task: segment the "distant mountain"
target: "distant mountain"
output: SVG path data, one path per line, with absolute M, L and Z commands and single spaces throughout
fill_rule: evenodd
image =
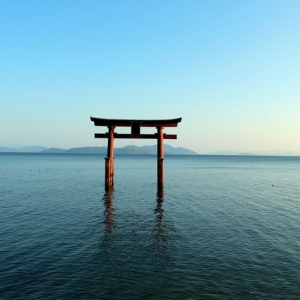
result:
M 27 153 L 37 153 L 46 149 L 47 149 L 47 147 L 37 146 L 30 146 L 26 147 L 19 148 L 7 147 L 0 147 L 0 152 L 10 152 Z
M 107 150 L 107 148 L 105 147 L 81 147 L 77 148 L 73 148 L 65 150 L 65 153 L 78 153 L 95 154 L 106 154 Z
M 47 148 L 49 149 L 45 149 L 41 151 L 39 152 L 41 153 L 63 153 L 67 150 L 59 148 Z
M 90 154 L 101 154 L 106 155 L 107 151 L 107 147 L 82 147 L 78 148 L 65 149 L 55 148 L 51 148 L 40 151 L 40 153 L 67 153 Z M 120 148 L 115 148 L 114 150 L 115 154 L 157 154 L 157 145 L 149 146 L 142 146 L 140 147 L 131 145 Z M 173 147 L 169 145 L 164 145 L 164 151 L 166 155 L 197 155 L 198 153 L 188 149 L 180 147 Z
M 229 155 L 248 156 L 299 156 L 300 154 L 300 153 L 298 153 L 290 151 L 282 152 L 284 151 L 269 151 L 251 152 L 245 152 L 227 151 L 217 151 L 213 152 L 205 153 L 205 155 Z
M 249 152 L 227 151 L 218 151 L 206 153 L 198 153 L 189 149 L 181 147 L 175 147 L 165 144 L 164 147 L 164 153 L 167 155 L 229 155 L 252 156 L 300 156 L 300 152 L 285 151 L 269 151 Z M 57 148 L 49 148 L 41 146 L 31 146 L 25 147 L 0 147 L 0 153 L 60 153 L 97 154 L 106 155 L 107 151 L 107 147 L 79 147 L 67 149 Z M 114 149 L 115 154 L 151 154 L 156 155 L 157 151 L 157 145 L 139 146 L 131 145 L 123 147 Z
M 17 152 L 17 149 L 16 148 L 6 147 L 0 147 L 0 152 Z
M 39 152 L 43 150 L 47 149 L 47 147 L 37 146 L 30 146 L 28 147 L 24 147 L 20 149 L 19 148 L 19 152 L 29 152 L 33 153 L 35 152 Z

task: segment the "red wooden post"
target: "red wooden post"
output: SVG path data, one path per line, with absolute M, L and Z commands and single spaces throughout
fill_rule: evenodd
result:
M 105 167 L 105 182 L 106 188 L 108 188 L 114 185 L 114 131 L 115 127 L 111 126 L 109 126 L 108 141 L 107 153 L 107 157 L 104 159 L 106 160 Z
M 163 187 L 164 183 L 164 137 L 163 130 L 164 132 L 164 127 L 157 127 L 157 180 L 158 188 L 160 189 Z

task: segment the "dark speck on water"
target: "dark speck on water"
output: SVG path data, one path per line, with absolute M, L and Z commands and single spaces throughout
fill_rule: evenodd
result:
M 299 157 L 189 156 L 165 156 L 165 187 L 163 191 L 156 191 L 156 157 L 149 155 L 134 156 L 128 155 L 115 156 L 115 185 L 113 190 L 106 192 L 104 188 L 104 159 L 98 155 L 54 154 L 0 154 L 0 299 L 300 299 L 300 293 L 300 186 Z M 272 189 L 276 184 L 276 192 Z

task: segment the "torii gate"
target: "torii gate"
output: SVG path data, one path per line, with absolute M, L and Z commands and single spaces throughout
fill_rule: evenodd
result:
M 182 118 L 163 120 L 143 120 L 121 119 L 107 119 L 91 117 L 91 121 L 93 121 L 95 126 L 104 126 L 108 127 L 108 133 L 100 134 L 102 133 L 95 133 L 95 138 L 108 138 L 107 156 L 105 159 L 105 184 L 106 188 L 112 187 L 114 184 L 114 138 L 125 138 L 148 139 L 157 139 L 157 180 L 158 188 L 162 188 L 164 184 L 164 139 L 177 139 L 177 135 L 164 133 L 164 127 L 177 127 L 178 123 L 181 122 Z M 140 134 L 140 127 L 157 127 L 157 133 L 151 134 Z M 117 126 L 124 127 L 131 127 L 131 134 L 120 134 L 113 132 Z

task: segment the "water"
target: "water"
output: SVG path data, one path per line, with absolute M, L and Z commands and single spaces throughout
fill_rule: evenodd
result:
M 73 298 L 94 299 L 264 299 L 300 298 L 300 157 L 168 156 L 165 160 L 165 187 L 163 193 L 156 192 L 156 160 L 154 156 L 116 156 L 115 161 L 115 190 L 107 194 L 104 189 L 104 159 L 97 155 L 0 154 L 0 299 L 69 299 Z

